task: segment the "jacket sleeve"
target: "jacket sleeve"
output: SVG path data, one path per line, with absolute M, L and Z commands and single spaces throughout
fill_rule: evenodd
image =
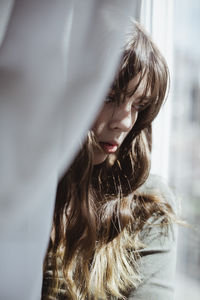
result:
M 161 219 L 151 225 L 148 231 L 145 231 L 142 237 L 142 241 L 146 246 L 140 252 L 141 257 L 139 263 L 139 267 L 142 279 L 140 284 L 136 290 L 132 290 L 128 298 L 130 300 L 172 300 L 174 296 L 174 285 L 176 261 L 176 253 L 177 231 L 176 224 L 171 224 L 166 232 L 161 229 L 160 225 Z M 154 189 L 158 190 L 163 197 L 172 207 L 175 212 L 176 210 L 176 202 L 175 197 L 169 188 L 157 177 L 152 177 L 146 185 L 145 190 L 151 193 Z

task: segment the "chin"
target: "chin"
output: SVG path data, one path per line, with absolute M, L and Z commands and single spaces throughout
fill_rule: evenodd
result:
M 108 155 L 95 155 L 94 158 L 94 165 L 97 165 L 103 163 L 106 159 Z

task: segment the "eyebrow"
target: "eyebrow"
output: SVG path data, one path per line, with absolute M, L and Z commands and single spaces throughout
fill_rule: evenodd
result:
M 135 102 L 136 101 L 141 100 L 142 104 L 144 101 L 144 105 L 148 104 L 149 100 L 151 100 L 152 96 L 151 95 L 148 88 L 148 91 L 145 95 L 145 91 L 146 87 L 145 85 L 143 89 L 141 85 L 141 81 L 137 86 L 137 84 L 131 89 L 127 89 L 124 91 L 123 91 L 119 89 L 110 89 L 110 90 L 108 94 L 109 95 L 112 97 L 113 96 L 117 96 L 121 98 L 122 94 L 123 96 L 123 98 L 129 97 L 130 99 L 132 96 L 136 96 Z
M 135 83 L 134 87 L 130 88 L 132 89 L 128 88 L 130 89 L 127 88 L 126 93 L 129 97 L 129 94 L 131 96 L 138 91 L 138 88 L 140 91 L 141 87 L 140 89 L 140 83 L 136 84 Z
M 136 96 L 136 98 L 147 98 L 148 96 L 141 92 L 136 90 L 134 91 L 133 89 L 132 91 L 128 91 L 126 92 L 126 96 L 130 97 L 129 98 L 133 96 Z
M 126 91 L 126 95 L 129 97 L 134 96 L 132 95 L 136 95 L 138 99 L 139 98 L 151 98 L 151 94 L 149 90 L 149 88 L 146 92 L 146 87 L 145 85 L 143 89 L 140 85 L 139 83 L 139 85 L 134 87 L 133 89 L 129 90 Z

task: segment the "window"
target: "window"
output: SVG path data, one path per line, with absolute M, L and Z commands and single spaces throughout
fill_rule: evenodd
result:
M 200 25 L 200 2 L 197 0 L 143 0 L 142 5 L 141 19 L 143 24 L 152 35 L 154 40 L 166 58 L 169 66 L 171 80 L 169 97 L 159 117 L 153 125 L 153 137 L 152 172 L 158 174 L 167 179 L 170 185 L 181 200 L 183 211 L 182 216 L 194 229 L 181 228 L 179 234 L 178 257 L 176 292 L 175 300 L 184 300 L 188 299 L 197 300 L 200 298 L 200 201 L 200 55 L 199 31 Z

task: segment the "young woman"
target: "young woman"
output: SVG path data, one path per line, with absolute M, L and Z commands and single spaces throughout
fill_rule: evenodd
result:
M 57 193 L 51 238 L 44 265 L 44 275 L 42 295 L 42 299 L 122 299 L 171 300 L 174 292 L 172 287 L 175 262 L 174 209 L 173 197 L 170 191 L 157 177 L 149 176 L 150 168 L 150 157 L 152 140 L 151 133 L 151 124 L 158 113 L 165 97 L 168 83 L 168 70 L 165 60 L 149 37 L 138 24 L 134 23 L 126 45 L 117 75 L 104 102 L 102 109 L 92 127 L 83 146 L 68 170 L 59 183 Z

